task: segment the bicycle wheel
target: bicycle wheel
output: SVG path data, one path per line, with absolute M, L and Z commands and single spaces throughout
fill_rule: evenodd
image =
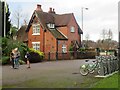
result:
M 91 69 L 90 74 L 92 74 L 96 71 L 94 70 L 92 70 Z
M 95 65 L 89 65 L 88 68 L 90 74 L 93 74 L 95 71 Z
M 80 66 L 80 70 L 79 70 L 81 75 L 85 76 L 88 75 L 89 72 L 85 65 L 81 65 L 83 66 Z

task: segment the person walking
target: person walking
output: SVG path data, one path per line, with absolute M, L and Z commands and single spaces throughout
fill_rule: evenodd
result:
M 19 53 L 18 48 L 15 48 L 14 51 L 14 65 L 15 63 L 14 67 L 15 69 L 19 68 L 19 64 L 20 52 Z
M 27 66 L 28 64 L 27 68 L 30 68 L 30 53 L 28 51 L 25 56 L 25 57 L 27 60 Z
M 12 68 L 14 68 L 14 48 L 10 54 L 10 60 L 12 64 Z

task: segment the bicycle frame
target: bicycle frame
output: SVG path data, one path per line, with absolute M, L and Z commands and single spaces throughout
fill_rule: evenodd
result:
M 100 68 L 99 67 L 99 63 L 97 59 L 95 63 L 95 61 L 91 61 L 94 63 L 92 64 L 88 63 L 89 64 L 85 64 L 81 66 L 80 67 L 80 73 L 85 76 L 86 75 L 89 73 L 94 73 L 95 70 Z M 88 61 L 90 60 L 86 60 L 87 63 Z M 99 74 L 99 69 L 98 71 Z
M 89 64 L 88 63 L 87 68 L 90 73 L 93 73 L 95 69 L 99 68 L 98 67 L 98 63 L 99 64 L 97 60 L 95 61 L 97 62 L 93 61 L 93 64 Z

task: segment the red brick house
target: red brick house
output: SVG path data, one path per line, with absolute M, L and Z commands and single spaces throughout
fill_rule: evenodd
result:
M 52 52 L 58 52 L 65 53 L 70 50 L 69 49 L 71 44 L 75 44 L 76 48 L 79 48 L 81 44 L 81 34 L 83 33 L 76 21 L 76 20 L 73 13 L 65 14 L 56 14 L 54 10 L 55 9 L 50 8 L 48 12 L 44 12 L 41 7 L 41 5 L 37 5 L 37 7 L 34 11 L 32 15 L 28 25 L 26 31 L 28 34 L 28 46 L 31 48 L 35 48 L 33 49 L 39 50 L 45 53 Z

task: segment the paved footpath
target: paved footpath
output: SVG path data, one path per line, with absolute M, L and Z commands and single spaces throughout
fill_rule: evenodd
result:
M 2 69 L 2 84 L 5 85 L 12 85 L 17 83 L 21 83 L 25 81 L 34 79 L 41 78 L 41 81 L 43 77 L 45 81 L 46 80 L 52 81 L 55 80 L 59 79 L 57 80 L 67 79 L 80 80 L 78 81 L 83 82 L 86 77 L 82 76 L 79 72 L 79 66 L 84 63 L 84 60 L 63 60 L 61 61 L 55 61 L 43 62 L 31 64 L 31 68 L 29 69 L 27 69 L 27 65 L 20 65 L 19 69 L 12 69 L 11 66 L 3 66 Z

